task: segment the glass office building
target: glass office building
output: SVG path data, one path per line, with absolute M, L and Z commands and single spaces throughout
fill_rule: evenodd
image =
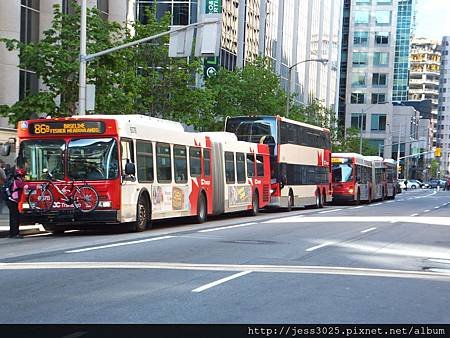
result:
M 408 91 L 409 75 L 411 39 L 414 23 L 414 16 L 416 0 L 398 0 L 397 22 L 396 37 L 395 59 L 394 64 L 394 79 L 392 101 L 404 101 L 408 100 Z

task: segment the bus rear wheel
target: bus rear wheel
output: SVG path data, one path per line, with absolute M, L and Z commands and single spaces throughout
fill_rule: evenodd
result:
M 294 206 L 294 199 L 293 194 L 294 193 L 290 192 L 288 198 L 288 204 L 286 210 L 286 211 L 291 212 Z
M 316 191 L 315 196 L 315 203 L 314 208 L 319 209 L 317 208 L 321 208 L 321 195 L 319 191 Z
M 356 205 L 359 205 L 361 202 L 361 198 L 360 191 L 358 188 L 357 196 L 355 202 Z
M 199 196 L 199 198 L 197 208 L 196 223 L 200 224 L 206 222 L 207 218 L 207 212 L 206 201 L 205 197 L 203 193 L 202 192 Z
M 259 196 L 257 191 L 255 191 L 252 198 L 252 207 L 249 211 L 249 215 L 252 216 L 256 216 L 259 212 Z

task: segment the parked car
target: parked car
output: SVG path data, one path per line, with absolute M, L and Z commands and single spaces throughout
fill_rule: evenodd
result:
M 421 181 L 413 179 L 408 179 L 408 181 L 407 185 L 408 189 L 414 189 L 419 188 L 423 186 L 423 183 Z
M 440 184 L 440 180 L 436 179 L 432 179 L 431 181 L 430 179 L 429 185 L 430 183 L 430 188 L 434 189 L 438 187 Z

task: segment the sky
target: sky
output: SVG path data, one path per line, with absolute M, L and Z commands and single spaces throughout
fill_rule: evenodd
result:
M 416 23 L 416 30 L 415 37 L 422 37 L 431 38 L 440 41 L 444 35 L 450 36 L 450 0 L 417 0 Z

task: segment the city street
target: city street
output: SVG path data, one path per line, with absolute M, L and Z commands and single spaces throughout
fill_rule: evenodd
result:
M 319 209 L 300 209 L 289 212 L 264 212 L 255 217 L 236 215 L 217 218 L 200 225 L 185 220 L 158 222 L 154 228 L 141 233 L 111 232 L 68 232 L 58 236 L 46 233 L 26 235 L 24 239 L 0 238 L 0 284 L 3 290 L 0 323 L 338 323 L 450 323 L 449 299 L 450 288 L 450 192 L 416 189 L 402 193 L 394 200 L 359 205 L 334 205 Z

